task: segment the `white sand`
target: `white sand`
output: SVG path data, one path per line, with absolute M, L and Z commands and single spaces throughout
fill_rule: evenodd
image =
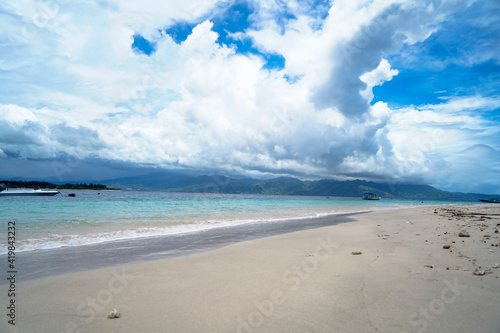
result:
M 494 231 L 499 228 L 500 216 L 486 214 L 500 214 L 500 205 L 470 205 L 457 208 L 480 213 L 492 218 L 481 219 L 481 215 L 451 217 L 449 212 L 433 207 L 377 212 L 355 216 L 358 221 L 335 226 L 293 233 L 245 242 L 208 252 L 177 258 L 136 265 L 66 275 L 20 284 L 18 290 L 15 326 L 9 325 L 5 314 L 0 323 L 0 332 L 265 332 L 500 332 L 500 269 L 493 268 L 500 260 L 497 236 Z M 122 314 L 120 319 L 107 319 L 107 315 L 115 308 Z M 7 291 L 2 287 L 0 300 L 8 306 Z M 473 270 L 479 267 L 487 273 L 482 276 L 473 275 Z M 461 230 L 471 233 L 469 238 L 457 237 Z M 352 251 L 361 251 L 362 255 L 353 255 Z M 451 245 L 450 249 L 443 249 L 443 245 Z

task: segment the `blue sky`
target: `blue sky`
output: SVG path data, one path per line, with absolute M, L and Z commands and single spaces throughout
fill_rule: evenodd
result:
M 374 89 L 375 97 L 373 101 L 389 101 L 398 105 L 438 103 L 443 96 L 466 96 L 475 94 L 478 89 L 484 89 L 483 96 L 492 96 L 500 90 L 500 76 L 498 59 L 493 56 L 482 58 L 483 52 L 490 53 L 498 50 L 498 36 L 500 36 L 499 5 L 476 2 L 466 10 L 449 16 L 446 21 L 441 24 L 440 29 L 423 41 L 414 45 L 404 47 L 401 53 L 393 54 L 387 58 L 395 68 L 406 68 L 396 78 L 380 87 Z M 493 86 L 483 87 L 487 82 Z
M 332 178 L 427 184 L 449 191 L 500 193 L 500 4 L 496 1 L 423 0 L 253 1 L 132 1 L 102 0 L 41 2 L 7 0 L 0 7 L 0 178 L 33 178 L 57 181 L 97 181 L 170 169 L 201 173 L 259 177 L 295 176 L 304 179 Z

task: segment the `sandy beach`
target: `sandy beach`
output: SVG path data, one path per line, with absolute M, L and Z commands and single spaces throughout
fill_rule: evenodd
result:
M 500 280 L 499 255 L 500 205 L 438 206 L 382 211 L 356 215 L 351 222 L 242 242 L 218 249 L 175 258 L 62 275 L 16 284 L 15 311 L 15 325 L 9 324 L 8 284 L 0 289 L 4 313 L 0 326 L 2 332 L 275 332 L 500 332 Z M 109 319 L 108 315 L 115 308 L 120 318 Z

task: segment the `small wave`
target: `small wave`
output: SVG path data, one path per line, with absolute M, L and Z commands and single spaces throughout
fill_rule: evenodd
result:
M 360 213 L 372 211 L 399 209 L 411 207 L 411 205 L 404 206 L 392 206 L 368 207 L 345 207 L 340 210 L 332 211 L 321 211 L 323 212 L 298 210 L 295 212 L 289 212 L 285 215 L 280 215 L 269 217 L 269 213 L 264 219 L 257 216 L 243 219 L 237 218 L 208 219 L 203 221 L 186 223 L 184 222 L 160 226 L 145 226 L 141 221 L 136 225 L 128 223 L 115 226 L 123 229 L 113 230 L 104 230 L 99 232 L 89 233 L 82 231 L 80 233 L 70 232 L 67 234 L 61 234 L 53 233 L 44 237 L 33 237 L 17 241 L 17 245 L 16 252 L 28 252 L 78 246 L 91 245 L 116 241 L 165 236 L 204 231 L 209 229 L 256 223 L 265 223 L 295 220 L 302 220 L 314 218 L 320 218 L 345 214 Z M 7 255 L 7 248 L 6 244 L 2 244 L 0 255 Z

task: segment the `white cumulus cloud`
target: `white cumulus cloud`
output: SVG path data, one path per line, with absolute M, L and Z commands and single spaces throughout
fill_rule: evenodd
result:
M 0 7 L 0 71 L 2 96 L 0 100 L 0 157 L 7 175 L 12 175 L 19 161 L 36 160 L 87 159 L 170 168 L 181 168 L 256 175 L 270 174 L 309 177 L 365 178 L 385 181 L 390 174 L 393 180 L 439 182 L 438 176 L 452 172 L 457 161 L 445 152 L 458 153 L 492 138 L 497 132 L 492 125 L 473 113 L 478 110 L 491 110 L 499 107 L 498 98 L 481 96 L 451 97 L 440 104 L 391 108 L 385 101 L 370 105 L 373 88 L 393 79 L 401 69 L 392 68 L 387 56 L 407 45 L 423 41 L 436 31 L 448 15 L 468 7 L 463 1 L 383 1 L 345 0 L 333 2 L 330 8 L 314 8 L 300 1 L 255 1 L 251 28 L 231 35 L 253 43 L 262 53 L 282 55 L 286 62 L 282 69 L 265 69 L 265 59 L 252 53 L 243 53 L 234 46 L 222 44 L 211 20 L 205 20 L 195 26 L 185 41 L 177 43 L 163 30 L 178 20 L 193 22 L 217 7 L 216 1 L 92 1 L 54 1 L 54 7 L 28 0 L 4 2 Z M 134 52 L 132 45 L 136 33 L 156 43 L 155 52 L 149 55 Z M 293 15 L 277 21 L 283 3 Z

